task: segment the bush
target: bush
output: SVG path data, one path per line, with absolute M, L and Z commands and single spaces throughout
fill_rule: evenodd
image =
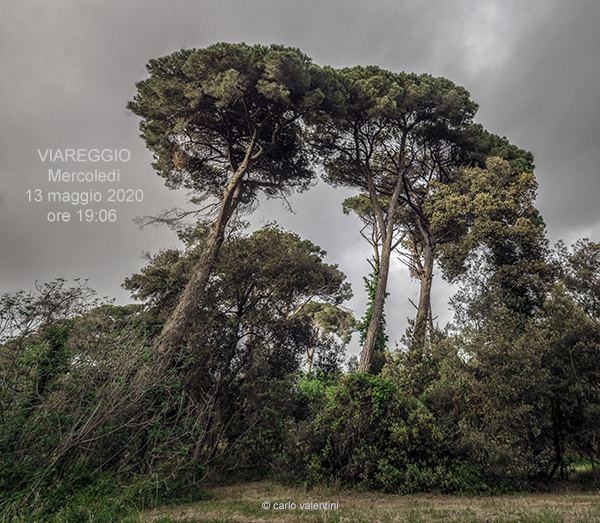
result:
M 345 376 L 325 390 L 324 403 L 303 435 L 299 450 L 303 457 L 305 475 L 309 482 L 334 481 L 350 486 L 387 492 L 418 492 L 426 490 L 450 491 L 454 489 L 453 479 L 447 466 L 437 455 L 436 450 L 441 434 L 431 413 L 418 399 L 404 396 L 393 382 L 371 374 L 358 373 Z

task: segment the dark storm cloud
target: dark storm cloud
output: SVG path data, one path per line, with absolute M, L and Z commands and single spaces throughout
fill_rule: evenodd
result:
M 600 33 L 596 27 L 600 14 L 600 5 L 597 1 L 519 0 L 436 0 L 432 1 L 294 0 L 183 0 L 175 2 L 141 0 L 81 2 L 76 0 L 34 1 L 4 4 L 0 25 L 0 109 L 3 117 L 0 129 L 0 292 L 32 287 L 35 280 L 45 281 L 57 277 L 87 277 L 100 292 L 127 301 L 128 295 L 118 287 L 125 278 L 141 267 L 140 253 L 178 244 L 173 234 L 165 229 L 139 230 L 130 220 L 137 215 L 155 213 L 167 205 L 184 205 L 185 195 L 168 191 L 149 165 L 153 159 L 138 136 L 139 120 L 125 109 L 135 93 L 135 83 L 144 78 L 147 60 L 187 47 L 204 47 L 216 42 L 279 43 L 300 48 L 318 64 L 339 67 L 374 64 L 388 69 L 444 76 L 465 87 L 481 107 L 476 119 L 488 129 L 535 153 L 539 186 L 539 203 L 553 241 L 561 237 L 570 242 L 585 234 L 597 240 L 600 235 L 600 220 L 596 198 L 600 191 L 598 139 L 600 135 L 598 89 L 600 82 Z M 123 168 L 124 188 L 144 189 L 144 202 L 117 206 L 119 217 L 117 224 L 49 224 L 45 217 L 52 206 L 27 202 L 26 190 L 48 187 L 46 168 L 40 161 L 36 149 L 113 147 L 131 151 L 132 159 Z M 322 182 L 309 192 L 289 198 L 296 214 L 286 212 L 279 201 L 265 202 L 252 218 L 253 227 L 274 220 L 323 246 L 329 253 L 328 262 L 340 264 L 354 286 L 355 297 L 349 305 L 360 315 L 366 306 L 361 277 L 369 272 L 370 247 L 360 238 L 357 219 L 341 214 L 341 202 L 350 192 L 331 189 Z M 391 340 L 399 339 L 413 310 L 407 298 L 416 299 L 417 287 L 399 263 L 391 275 L 387 314 Z M 448 319 L 446 297 L 452 292 L 436 275 L 434 312 L 443 323 Z
M 600 143 L 600 32 L 597 25 L 600 13 L 598 2 L 575 1 L 558 4 L 545 24 L 532 31 L 524 31 L 519 42 L 519 58 L 507 72 L 510 82 L 504 90 L 498 89 L 495 94 L 497 102 L 506 110 L 498 118 L 499 124 L 510 132 L 514 141 L 533 151 L 536 156 L 536 173 L 540 185 L 538 201 L 547 222 L 551 238 L 573 240 L 581 234 L 593 234 L 597 238 L 600 232 L 600 213 L 597 198 L 600 193 Z

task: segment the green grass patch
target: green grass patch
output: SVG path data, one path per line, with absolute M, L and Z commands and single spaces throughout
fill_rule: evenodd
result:
M 424 494 L 420 495 L 397 495 L 318 488 L 310 489 L 285 486 L 269 482 L 221 486 L 208 489 L 213 498 L 189 504 L 161 508 L 144 512 L 142 521 L 163 523 L 188 522 L 236 522 L 275 521 L 308 523 L 321 522 L 371 522 L 394 523 L 406 522 L 421 523 L 439 522 L 458 523 L 568 523 L 600 521 L 600 494 L 590 492 L 580 493 L 504 495 L 500 496 L 459 496 Z M 309 501 L 317 505 L 334 502 L 335 506 L 312 509 L 300 508 Z
M 32 494 L 28 491 L 16 492 L 7 492 L 0 494 L 0 523 L 48 523 L 52 522 L 69 523 L 139 523 L 144 520 L 143 513 L 156 507 L 206 499 L 209 495 L 197 486 L 187 484 L 182 481 L 173 480 L 139 479 L 133 483 L 125 482 L 108 474 L 93 474 L 77 471 L 54 483 L 42 485 Z

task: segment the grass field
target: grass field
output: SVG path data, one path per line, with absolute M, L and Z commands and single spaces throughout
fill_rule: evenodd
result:
M 530 494 L 488 497 L 447 496 L 437 495 L 390 495 L 349 491 L 317 490 L 305 491 L 301 489 L 285 487 L 268 482 L 259 482 L 239 485 L 209 488 L 210 499 L 200 502 L 144 512 L 140 519 L 145 522 L 163 523 L 180 521 L 195 522 L 314 522 L 399 522 L 423 523 L 434 522 L 492 522 L 496 523 L 519 522 L 527 523 L 574 522 L 600 522 L 600 492 L 566 492 L 547 494 Z

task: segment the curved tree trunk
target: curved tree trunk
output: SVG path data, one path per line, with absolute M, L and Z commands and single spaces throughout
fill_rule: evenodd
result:
M 224 240 L 225 228 L 236 209 L 243 193 L 243 178 L 253 162 L 265 152 L 263 151 L 252 157 L 258 136 L 258 131 L 255 131 L 246 152 L 244 160 L 238 165 L 230 163 L 233 172 L 233 176 L 223 193 L 223 198 L 219 215 L 216 221 L 211 225 L 202 254 L 195 268 L 191 278 L 179 299 L 176 307 L 163 327 L 162 332 L 156 347 L 165 367 L 170 365 L 173 356 L 181 342 L 194 313 L 201 301 L 220 248 Z M 229 154 L 231 159 L 231 150 Z

